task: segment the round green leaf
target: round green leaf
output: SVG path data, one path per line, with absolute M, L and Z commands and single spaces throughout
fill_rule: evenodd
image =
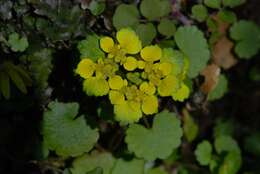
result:
M 224 136 L 219 136 L 216 138 L 214 143 L 215 147 L 216 150 L 218 154 L 221 154 L 223 152 L 235 152 L 240 153 L 240 149 L 237 143 L 232 137 L 223 135 Z
M 70 156 L 74 157 L 82 154 L 91 150 L 94 145 L 97 141 L 99 136 L 97 131 L 90 128 L 86 123 L 84 116 L 76 117 L 78 112 L 79 106 L 77 103 L 65 103 L 51 102 L 48 106 L 48 110 L 44 112 L 42 127 L 42 132 L 44 141 L 49 149 L 55 151 L 59 155 L 66 157 Z
M 141 12 L 143 16 L 150 20 L 155 20 L 159 18 L 167 15 L 171 10 L 171 5 L 169 0 L 142 0 L 140 7 Z
M 163 35 L 167 37 L 169 37 L 173 36 L 176 30 L 176 27 L 174 22 L 168 19 L 162 19 L 159 24 L 158 27 L 158 32 Z
M 233 8 L 234 7 L 241 5 L 243 2 L 243 0 L 223 0 L 223 5 L 229 7 Z
M 127 161 L 122 159 L 118 159 L 116 162 L 116 163 L 111 174 L 123 174 L 121 173 L 126 174 L 144 174 L 144 160 L 134 159 L 130 160 L 132 161 Z
M 18 34 L 19 33 L 13 33 L 11 34 L 10 34 L 8 39 L 8 43 L 11 48 L 12 51 L 17 52 L 22 52 L 26 50 L 26 49 L 29 45 L 28 41 L 26 37 L 22 37 L 20 38 Z
M 206 65 L 210 57 L 210 54 L 208 46 L 207 41 L 204 37 L 203 34 L 197 27 L 193 26 L 186 26 L 184 27 L 179 27 L 176 33 L 175 34 L 175 40 L 177 44 L 177 45 L 184 54 L 189 58 L 190 66 L 189 72 L 188 74 L 190 78 L 192 78 L 196 77 L 199 73 Z
M 231 38 L 237 41 L 235 48 L 235 52 L 237 53 L 240 58 L 244 58 L 248 59 L 257 54 L 260 48 L 260 28 L 254 23 L 249 21 L 241 20 L 233 25 L 230 30 L 230 34 Z
M 179 121 L 174 113 L 170 113 L 166 111 L 163 111 L 155 116 L 153 126 L 150 130 L 138 124 L 131 124 L 126 133 L 126 138 L 125 140 L 128 145 L 128 149 L 136 154 L 137 157 L 141 157 L 147 160 L 155 160 L 156 158 L 165 159 L 171 154 L 173 150 L 179 146 L 181 142 L 182 132 L 181 126 Z
M 221 0 L 204 0 L 205 5 L 211 8 L 216 8 L 217 9 L 221 7 Z
M 80 157 L 76 158 L 73 162 L 72 167 L 70 170 L 72 174 L 85 174 L 97 168 L 98 167 L 102 168 L 103 172 L 103 174 L 111 174 L 111 172 L 116 160 L 115 159 L 111 154 L 107 152 L 102 153 L 100 152 L 94 151 L 89 155 L 90 154 L 86 154 Z
M 136 32 L 140 39 L 141 39 L 143 47 L 144 46 L 151 44 L 151 43 L 156 36 L 156 30 L 153 24 L 152 23 L 148 23 L 146 24 L 139 24 L 136 28 Z
M 230 152 L 224 159 L 224 161 L 220 167 L 219 170 L 219 174 L 237 174 L 237 173 L 241 166 L 242 160 L 240 153 L 234 152 Z
M 200 22 L 202 22 L 206 20 L 208 16 L 208 12 L 206 7 L 204 5 L 198 4 L 199 5 L 194 5 L 192 8 L 192 14 L 194 18 Z
M 104 2 L 99 2 L 96 0 L 92 0 L 89 5 L 88 8 L 91 12 L 93 15 L 97 16 L 101 14 L 105 9 L 106 6 Z
M 228 90 L 228 81 L 226 77 L 224 76 L 226 75 L 220 75 L 219 78 L 218 82 L 215 88 L 211 91 L 210 92 L 208 95 L 208 100 L 211 101 L 219 99 L 223 97 Z
M 236 14 L 234 12 L 226 10 L 222 10 L 220 11 L 219 11 L 218 15 L 221 20 L 228 23 L 232 23 L 236 22 L 237 18 Z
M 114 14 L 113 19 L 113 24 L 117 30 L 120 30 L 121 28 L 128 27 L 132 27 L 136 26 L 139 22 L 139 13 L 137 7 L 134 5 L 122 4 L 118 6 Z
M 201 165 L 206 166 L 210 163 L 212 154 L 212 145 L 206 140 L 205 140 L 199 144 L 198 145 L 195 151 L 196 158 L 197 160 L 200 164 Z
M 88 58 L 93 60 L 94 62 L 100 58 L 103 58 L 104 56 L 104 52 L 100 49 L 99 44 L 99 37 L 95 35 L 88 35 L 86 39 L 79 42 L 77 46 L 78 50 L 79 50 L 81 59 Z

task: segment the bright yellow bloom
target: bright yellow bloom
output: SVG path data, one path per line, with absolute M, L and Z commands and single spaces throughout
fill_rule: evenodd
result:
M 111 78 L 109 78 L 108 82 L 111 89 L 119 90 L 120 89 L 124 86 L 124 80 L 120 77 L 122 76 L 116 75 Z
M 112 38 L 108 37 L 102 37 L 100 40 L 100 46 L 103 51 L 107 53 L 113 52 L 112 51 L 114 47 L 114 42 Z
M 144 69 L 146 64 L 144 61 L 140 60 L 138 62 L 138 68 L 140 69 Z
M 144 47 L 141 51 L 141 57 L 146 61 L 153 62 L 159 60 L 160 60 L 160 59 L 162 56 L 162 52 L 161 48 L 157 45 L 151 45 L 153 46 L 148 46 Z
M 116 104 L 114 107 L 114 111 L 116 120 L 120 121 L 124 123 L 131 123 L 136 122 L 142 117 L 142 113 L 140 103 L 132 101 L 125 101 L 120 104 Z
M 118 31 L 116 36 L 121 48 L 125 50 L 129 54 L 136 54 L 141 51 L 142 46 L 141 42 L 139 38 L 135 32 L 131 29 L 129 28 L 125 28 Z
M 143 82 L 140 86 L 140 90 L 149 95 L 153 95 L 154 94 L 156 90 L 155 86 L 151 83 L 145 82 Z
M 131 56 L 130 56 L 126 58 L 126 61 L 123 65 L 126 70 L 131 71 L 135 70 L 137 68 L 138 64 L 137 60 L 133 57 Z
M 162 73 L 165 77 L 166 76 L 170 74 L 172 70 L 172 64 L 168 62 L 162 62 L 164 63 L 160 63 L 158 68 Z
M 122 104 L 125 100 L 124 94 L 119 91 L 113 90 L 112 89 L 109 93 L 109 98 L 112 104 Z
M 109 91 L 109 87 L 108 83 L 105 79 L 101 78 L 93 77 L 89 77 L 91 78 L 86 79 L 83 84 L 83 88 L 84 90 L 87 94 L 88 95 L 93 96 L 91 95 L 96 96 L 102 96 L 107 95 Z
M 85 79 L 90 78 L 93 74 L 95 70 L 95 64 L 91 59 L 85 58 L 87 59 L 82 59 L 78 65 L 76 71 L 76 73 L 80 75 L 81 77 Z
M 158 100 L 156 96 L 152 95 L 148 95 L 144 97 L 142 104 L 142 110 L 145 114 L 150 115 L 158 112 Z
M 179 87 L 179 81 L 175 76 L 171 75 L 163 79 L 158 87 L 158 91 L 159 95 L 163 97 L 167 96 L 171 96 L 173 92 L 175 92 Z
M 190 90 L 189 90 L 188 86 L 187 86 L 183 83 L 182 83 L 180 88 L 175 92 L 172 94 L 172 98 L 176 101 L 180 101 L 183 102 L 184 100 L 185 99 L 189 97 Z

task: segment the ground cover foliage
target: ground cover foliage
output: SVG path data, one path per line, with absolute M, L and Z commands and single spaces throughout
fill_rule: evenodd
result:
M 255 0 L 46 0 L 0 0 L 0 173 L 57 174 L 222 174 L 257 174 L 260 170 L 260 121 L 259 116 L 260 90 L 260 19 L 258 13 L 259 1 Z

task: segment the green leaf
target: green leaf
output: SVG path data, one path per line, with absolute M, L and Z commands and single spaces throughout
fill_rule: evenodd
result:
M 116 163 L 111 174 L 142 174 L 144 173 L 144 160 L 134 159 L 133 159 L 130 161 L 126 161 L 122 159 L 118 159 L 116 162 Z
M 99 167 L 95 169 L 85 174 L 103 174 L 103 172 L 102 168 Z
M 212 145 L 206 140 L 202 141 L 199 145 L 198 143 L 196 150 L 195 151 L 196 158 L 197 160 L 200 164 L 201 165 L 205 166 L 209 165 L 209 164 L 211 160 L 212 152 Z
M 156 30 L 153 24 L 152 23 L 148 23 L 146 24 L 139 24 L 136 28 L 136 32 L 140 39 L 141 39 L 143 47 L 144 46 L 151 44 L 151 43 L 156 36 Z
M 111 174 L 111 172 L 116 160 L 115 159 L 111 154 L 107 152 L 102 153 L 100 152 L 94 151 L 89 155 L 90 154 L 86 154 L 80 157 L 76 158 L 73 162 L 72 167 L 70 170 L 72 174 L 85 174 L 97 168 L 98 167 L 102 168 L 103 172 L 103 174 Z
M 36 87 L 36 91 L 37 95 L 43 95 L 44 92 L 48 86 L 48 79 L 53 67 L 52 62 L 52 50 L 45 48 L 38 51 L 34 52 L 31 54 L 30 55 L 21 57 L 21 61 L 28 65 L 33 79 Z
M 104 56 L 104 52 L 100 49 L 99 44 L 99 37 L 96 35 L 89 35 L 86 39 L 79 42 L 77 47 L 80 53 L 80 57 L 81 59 L 88 58 L 93 60 L 94 62 L 100 58 L 103 58 Z
M 204 0 L 205 5 L 211 8 L 213 8 L 217 9 L 221 7 L 221 0 Z
M 218 12 L 218 16 L 221 21 L 229 23 L 233 23 L 237 21 L 237 17 L 235 13 L 231 11 L 226 10 L 222 10 Z
M 179 121 L 174 113 L 170 113 L 166 111 L 163 111 L 155 116 L 153 126 L 151 129 L 147 129 L 142 126 L 138 124 L 134 124 L 130 125 L 126 133 L 126 138 L 125 140 L 128 145 L 128 149 L 136 154 L 137 157 L 141 157 L 147 160 L 155 160 L 156 158 L 165 159 L 171 154 L 173 150 L 179 146 L 181 142 L 182 132 L 181 126 Z
M 18 72 L 16 71 L 15 66 L 14 64 L 13 66 L 13 64 L 9 62 L 5 62 L 4 64 L 4 68 L 7 73 L 12 81 L 15 85 L 22 93 L 26 94 L 27 92 L 26 86 L 22 78 Z
M 5 99 L 9 99 L 10 97 L 10 82 L 8 74 L 4 71 L 0 71 L 0 91 L 4 97 Z
M 225 78 L 225 74 L 224 76 L 223 74 L 219 76 L 219 79 L 217 84 L 215 88 L 211 91 L 210 92 L 208 95 L 208 100 L 211 101 L 219 99 L 223 97 L 228 90 L 228 81 L 226 77 Z
M 169 14 L 171 10 L 171 5 L 169 0 L 142 0 L 140 7 L 140 10 L 143 16 L 147 18 L 149 20 L 155 20 L 161 17 L 165 16 Z
M 139 22 L 139 18 L 140 18 L 139 12 L 136 6 L 134 5 L 122 4 L 118 6 L 114 14 L 113 19 L 113 24 L 116 29 L 119 30 L 122 28 L 128 27 L 132 27 L 136 26 Z
M 219 173 L 217 174 L 237 174 L 237 173 L 239 170 L 241 166 L 242 161 L 240 153 L 235 152 L 232 152 L 228 153 L 219 169 Z
M 161 20 L 160 21 L 160 22 L 158 26 L 158 32 L 163 35 L 167 37 L 169 37 L 173 36 L 176 31 L 176 27 L 174 22 L 168 19 L 163 19 Z
M 183 121 L 184 121 L 183 125 L 183 129 L 184 133 L 185 136 L 189 143 L 190 142 L 191 142 L 197 137 L 199 129 L 198 125 L 196 124 L 194 120 L 187 111 L 184 111 L 184 117 Z
M 215 142 L 214 141 L 215 148 L 218 154 L 221 154 L 223 152 L 235 152 L 240 153 L 240 149 L 237 143 L 233 138 L 229 136 L 223 136 L 225 135 L 216 137 Z
M 246 137 L 244 145 L 245 149 L 252 154 L 257 156 L 260 157 L 260 133 L 258 132 L 256 133 L 254 133 L 247 137 Z
M 260 69 L 256 66 L 255 66 L 251 68 L 249 74 L 249 76 L 250 80 L 258 82 L 260 81 Z
M 175 34 L 175 40 L 177 44 L 177 45 L 184 54 L 189 58 L 190 66 L 189 72 L 188 74 L 190 78 L 192 78 L 196 77 L 199 73 L 206 65 L 210 57 L 210 54 L 208 46 L 207 41 L 204 37 L 203 34 L 197 27 L 193 26 L 186 26 L 184 27 L 179 27 L 176 33 Z
M 248 21 L 242 20 L 240 21 L 239 21 L 232 26 L 230 30 L 230 34 L 231 38 L 238 42 L 237 43 L 235 47 L 235 51 L 238 55 L 240 58 L 244 58 L 248 59 L 257 54 L 260 48 L 260 28 L 255 23 Z
M 51 102 L 48 106 L 49 109 L 44 112 L 42 127 L 42 132 L 44 139 L 44 141 L 49 149 L 55 151 L 58 155 L 66 157 L 70 156 L 74 157 L 82 154 L 91 150 L 97 141 L 99 136 L 97 131 L 90 128 L 86 123 L 84 116 L 80 116 L 76 118 L 78 112 L 79 106 L 77 103 L 67 103 Z
M 96 16 L 100 15 L 104 11 L 106 6 L 105 2 L 100 2 L 97 0 L 92 0 L 89 5 L 88 8 L 91 12 L 92 14 Z
M 200 22 L 202 22 L 206 20 L 208 16 L 208 12 L 206 7 L 204 5 L 198 4 L 199 5 L 194 5 L 192 8 L 192 14 L 195 19 Z
M 223 5 L 227 7 L 231 7 L 231 8 L 241 5 L 243 2 L 243 0 L 223 0 Z
M 26 37 L 22 37 L 20 38 L 18 34 L 19 33 L 13 33 L 11 34 L 10 34 L 8 39 L 8 43 L 11 48 L 12 51 L 17 52 L 21 52 L 25 51 L 28 46 L 29 46 L 28 41 Z
M 218 120 L 217 119 L 216 124 L 214 127 L 214 137 L 222 136 L 223 135 L 232 136 L 234 132 L 234 122 L 231 120 Z
M 149 169 L 146 174 L 168 174 L 165 170 L 160 167 L 156 167 L 156 168 Z

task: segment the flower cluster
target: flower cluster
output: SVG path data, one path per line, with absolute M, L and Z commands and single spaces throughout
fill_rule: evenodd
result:
M 185 79 L 189 64 L 188 60 L 178 55 L 181 52 L 171 49 L 162 49 L 157 45 L 152 45 L 142 48 L 142 43 L 134 31 L 128 28 L 124 28 L 117 32 L 116 36 L 117 42 L 116 42 L 110 37 L 102 37 L 100 40 L 100 48 L 106 53 L 106 57 L 101 57 L 95 63 L 89 58 L 82 59 L 78 65 L 76 71 L 84 80 L 83 84 L 83 88 L 87 95 L 101 96 L 108 95 L 111 102 L 114 106 L 115 117 L 118 121 L 130 123 L 138 121 L 143 115 L 143 114 L 150 115 L 158 112 L 158 98 L 159 96 L 163 97 L 170 96 L 177 101 L 182 101 L 189 96 L 189 88 L 184 84 L 183 80 Z

